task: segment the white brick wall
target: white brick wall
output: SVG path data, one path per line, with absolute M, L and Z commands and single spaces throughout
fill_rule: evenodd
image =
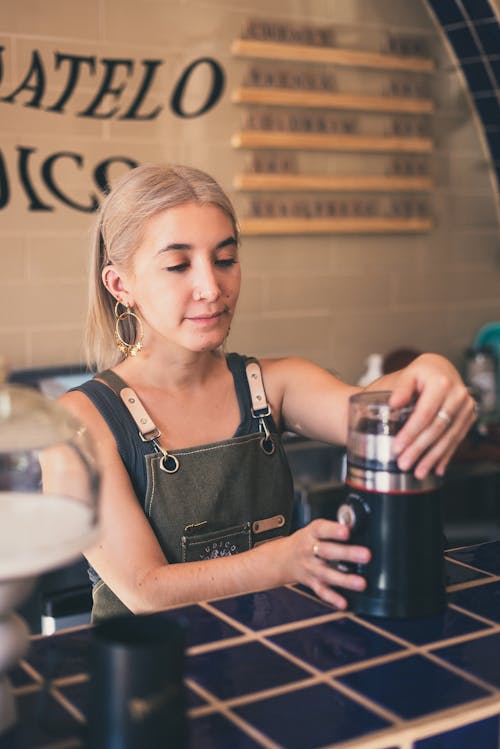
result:
M 14 368 L 79 361 L 86 292 L 85 266 L 91 217 L 60 204 L 49 194 L 38 173 L 43 160 L 56 150 L 81 153 L 84 163 L 80 170 L 69 160 L 58 165 L 55 176 L 76 201 L 86 202 L 96 189 L 91 176 L 96 163 L 110 155 L 126 155 L 138 161 L 167 160 L 190 163 L 210 172 L 231 192 L 233 176 L 244 168 L 245 153 L 230 150 L 229 138 L 239 127 L 241 112 L 230 101 L 230 90 L 239 83 L 248 63 L 230 57 L 229 47 L 247 18 L 254 16 L 286 18 L 300 22 L 340 24 L 344 38 L 376 47 L 387 32 L 424 33 L 436 46 L 439 42 L 421 4 L 387 0 L 148 0 L 74 0 L 21 0 L 5 4 L 0 21 L 0 45 L 4 45 L 4 76 L 0 86 L 0 97 L 8 94 L 26 75 L 32 50 L 37 48 L 46 68 L 45 107 L 57 100 L 65 80 L 64 66 L 55 71 L 54 52 L 111 58 L 128 56 L 137 62 L 121 101 L 125 107 L 137 89 L 142 59 L 164 59 L 144 108 L 165 107 L 157 119 L 147 122 L 90 119 L 75 116 L 89 103 L 97 84 L 85 69 L 65 114 L 48 112 L 0 101 L 0 146 L 8 171 L 12 195 L 9 205 L 0 211 L 0 350 Z M 353 380 L 360 376 L 367 353 L 405 346 L 441 351 L 460 364 L 462 351 L 470 342 L 475 330 L 488 320 L 500 318 L 500 269 L 495 200 L 479 139 L 457 76 L 446 68 L 444 52 L 435 47 L 441 66 L 432 80 L 440 104 L 435 119 L 436 150 L 432 165 L 437 181 L 433 201 L 438 226 L 430 235 L 245 238 L 242 253 L 244 280 L 239 316 L 233 325 L 228 348 L 259 355 L 303 354 Z M 168 105 L 176 80 L 192 59 L 211 55 L 224 66 L 228 85 L 220 103 L 203 117 L 184 121 L 173 114 Z M 30 160 L 34 185 L 41 199 L 54 206 L 53 212 L 30 213 L 16 171 L 18 145 L 35 148 Z M 379 157 L 332 154 L 324 162 L 340 171 L 374 171 Z M 191 88 L 185 105 L 191 106 L 204 83 L 201 75 Z M 317 155 L 301 156 L 301 166 L 322 165 Z M 246 200 L 232 192 L 236 205 L 243 208 Z M 363 72 L 349 71 L 353 84 Z

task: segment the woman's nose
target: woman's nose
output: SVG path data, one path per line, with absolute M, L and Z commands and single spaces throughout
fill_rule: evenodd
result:
M 220 294 L 220 288 L 215 274 L 212 268 L 205 268 L 197 274 L 193 288 L 193 299 L 196 301 L 203 301 L 212 302 L 217 300 Z

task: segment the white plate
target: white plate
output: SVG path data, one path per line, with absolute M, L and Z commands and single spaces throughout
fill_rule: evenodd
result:
M 59 496 L 16 492 L 0 492 L 0 580 L 33 576 L 68 563 L 76 559 L 83 550 L 95 543 L 98 533 L 94 509 L 80 501 Z

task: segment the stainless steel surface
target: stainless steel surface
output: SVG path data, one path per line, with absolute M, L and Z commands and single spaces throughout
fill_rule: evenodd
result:
M 421 480 L 416 478 L 413 473 L 394 472 L 386 471 L 376 471 L 361 469 L 348 463 L 347 470 L 346 483 L 351 487 L 367 491 L 374 491 L 382 493 L 412 493 L 432 491 L 438 488 L 441 484 L 441 480 L 434 474 L 429 474 L 425 479 Z
M 375 462 L 382 467 L 387 468 L 396 464 L 396 455 L 393 448 L 394 436 L 379 434 L 369 434 L 353 431 L 350 435 L 348 450 L 349 452 L 349 459 L 358 463 Z
M 331 482 L 343 483 L 346 475 L 346 452 L 344 446 L 333 445 L 313 440 L 304 439 L 285 442 L 285 449 L 295 484 L 311 484 Z

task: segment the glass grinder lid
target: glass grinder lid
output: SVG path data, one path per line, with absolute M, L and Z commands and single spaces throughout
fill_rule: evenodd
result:
M 98 530 L 97 515 L 99 476 L 92 441 L 86 429 L 58 403 L 31 388 L 2 382 L 0 386 L 0 579 L 35 575 L 73 560 L 85 548 L 95 542 Z
M 349 407 L 347 453 L 348 461 L 358 466 L 379 470 L 397 471 L 396 457 L 393 448 L 394 439 L 413 411 L 414 403 L 397 409 L 389 406 L 389 400 L 392 395 L 391 391 L 366 391 L 350 397 Z

